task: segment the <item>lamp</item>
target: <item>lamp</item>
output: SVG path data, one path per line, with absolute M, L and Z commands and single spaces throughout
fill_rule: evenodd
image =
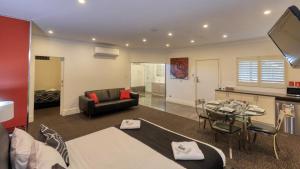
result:
M 0 123 L 3 122 L 7 121 L 13 118 L 14 116 L 14 102 L 12 101 L 0 101 Z

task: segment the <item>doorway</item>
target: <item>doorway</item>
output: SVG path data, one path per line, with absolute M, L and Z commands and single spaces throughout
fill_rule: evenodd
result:
M 219 88 L 220 81 L 219 74 L 219 60 L 217 59 L 212 59 L 210 60 L 198 60 L 196 63 L 196 74 L 197 78 L 196 89 L 196 99 L 205 99 L 206 101 L 210 101 L 215 99 L 215 89 Z
M 166 87 L 165 64 L 147 63 L 131 63 L 131 90 L 140 94 L 140 104 L 146 106 L 156 108 L 161 110 L 165 110 L 166 104 Z
M 46 117 L 50 115 L 57 115 L 61 114 L 62 104 L 63 98 L 62 100 L 63 92 L 63 63 L 64 59 L 60 57 L 40 56 L 35 56 L 35 65 L 34 63 L 35 68 L 34 75 L 35 79 L 34 86 L 34 114 L 35 118 L 41 118 Z M 43 115 L 47 114 L 47 116 Z

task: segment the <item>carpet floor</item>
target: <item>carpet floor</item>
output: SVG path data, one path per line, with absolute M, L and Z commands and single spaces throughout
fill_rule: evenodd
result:
M 287 135 L 282 133 L 279 134 L 278 139 L 280 150 L 279 154 L 280 160 L 276 160 L 274 157 L 273 150 L 272 137 L 262 135 L 258 135 L 256 143 L 250 147 L 252 149 L 247 151 L 238 149 L 238 142 L 236 138 L 233 143 L 233 159 L 229 159 L 228 144 L 227 136 L 219 135 L 218 142 L 214 142 L 214 132 L 208 127 L 205 129 L 199 127 L 197 121 L 189 119 L 154 109 L 142 106 L 138 106 L 138 107 L 122 111 L 99 116 L 90 119 L 82 114 L 77 114 L 63 117 L 59 115 L 59 108 L 49 108 L 35 111 L 35 121 L 29 124 L 29 133 L 36 137 L 41 123 L 45 124 L 59 132 L 66 141 L 72 139 L 115 125 L 120 124 L 123 119 L 138 118 L 143 118 L 174 131 L 196 139 L 213 145 L 223 150 L 227 158 L 227 165 L 235 169 L 300 169 L 300 137 L 298 136 Z

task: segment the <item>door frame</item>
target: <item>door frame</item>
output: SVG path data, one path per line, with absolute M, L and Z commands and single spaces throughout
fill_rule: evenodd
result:
M 167 97 L 166 95 L 167 93 L 167 63 L 150 62 L 130 62 L 130 87 L 132 87 L 131 84 L 131 79 L 132 79 L 131 75 L 132 63 L 147 64 L 164 64 L 165 70 L 165 86 L 164 84 L 165 88 L 165 90 L 164 97 L 166 101 Z
M 195 91 L 195 100 L 198 99 L 198 74 L 197 75 L 198 71 L 197 71 L 198 69 L 198 64 L 199 62 L 208 61 L 217 61 L 218 69 L 218 87 L 219 89 L 221 84 L 220 67 L 220 59 L 218 58 L 214 58 L 216 59 L 199 59 L 195 60 L 195 83 L 194 87 Z
M 29 117 L 28 115 L 29 121 L 27 122 L 33 122 L 34 120 L 34 95 L 35 89 L 34 91 L 35 85 L 35 59 L 36 61 L 35 57 L 38 56 L 46 56 L 48 55 L 34 55 L 32 56 L 32 60 L 30 63 L 30 69 L 31 75 L 30 73 L 29 96 L 28 104 L 29 106 Z M 61 70 L 60 75 L 61 73 L 60 79 L 61 77 L 60 84 L 60 114 L 61 116 L 65 115 L 63 113 L 64 93 L 64 76 L 65 58 L 61 56 L 48 56 L 49 57 L 60 58 Z

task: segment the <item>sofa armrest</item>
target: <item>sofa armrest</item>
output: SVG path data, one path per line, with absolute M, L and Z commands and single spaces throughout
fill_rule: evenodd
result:
M 84 96 L 79 96 L 79 109 L 83 112 L 84 112 L 90 116 L 93 114 L 94 114 L 94 109 L 95 105 L 94 101 Z
M 133 99 L 139 100 L 139 94 L 134 92 L 130 92 L 130 97 Z

